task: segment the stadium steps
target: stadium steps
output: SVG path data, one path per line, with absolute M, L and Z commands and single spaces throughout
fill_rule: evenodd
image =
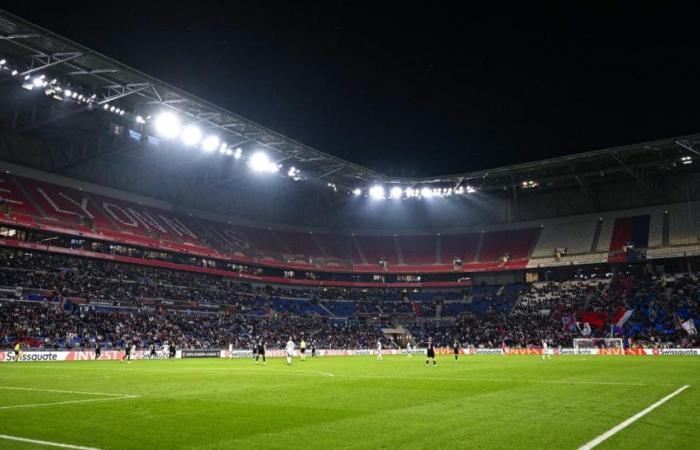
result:
M 543 231 L 543 227 L 540 227 L 537 231 L 528 250 L 527 256 L 528 258 L 532 257 L 533 254 L 536 248 Z
M 283 251 L 288 255 L 292 255 L 293 253 L 285 243 L 277 234 L 273 229 L 269 230 L 275 240 Z M 308 257 L 311 255 L 304 255 Z
M 315 244 L 317 249 L 324 258 L 327 259 L 329 258 L 328 254 L 324 248 L 322 246 L 316 237 L 315 233 L 311 233 L 311 238 L 314 243 Z
M 478 237 L 477 245 L 475 250 L 474 261 L 476 262 L 480 262 L 481 254 L 481 253 L 483 246 L 484 237 L 485 233 L 483 232 L 479 234 L 479 239 Z
M 43 217 L 48 217 L 47 213 L 44 210 L 35 200 L 29 193 L 25 188 L 15 177 L 11 177 L 11 179 L 14 184 L 27 200 L 36 210 L 40 212 Z
M 353 245 L 361 259 L 362 264 L 368 264 L 364 253 L 357 239 L 353 236 L 351 236 L 351 241 Z
M 602 220 L 598 220 L 595 229 L 590 251 L 593 253 L 597 251 L 599 241 L 601 233 L 602 227 Z
M 399 265 L 405 265 L 402 252 L 398 238 L 398 237 L 394 236 L 392 239 L 394 244 L 396 256 L 397 256 L 397 260 Z
M 332 312 L 332 311 L 325 306 L 322 301 L 319 301 L 319 302 L 315 304 L 318 305 L 320 308 L 328 313 L 329 317 L 333 318 L 337 318 L 336 317 Z

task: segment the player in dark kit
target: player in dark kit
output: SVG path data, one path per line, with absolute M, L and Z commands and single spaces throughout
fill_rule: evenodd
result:
M 316 350 L 315 343 L 311 343 L 311 354 L 312 358 L 316 356 Z
M 127 360 L 129 363 L 131 359 L 131 353 L 130 346 L 128 342 L 129 341 L 125 341 L 124 346 L 124 356 L 122 357 L 122 361 Z
M 258 359 L 262 356 L 263 365 L 266 365 L 266 358 L 265 356 L 266 348 L 263 340 L 259 340 L 257 347 L 257 352 L 255 358 L 255 362 L 256 366 L 258 363 Z
M 95 346 L 95 360 L 99 359 L 101 355 L 101 346 L 99 342 L 97 342 Z
M 176 347 L 174 343 L 175 342 L 171 342 L 169 349 L 169 359 L 173 360 L 176 356 Z
M 155 345 L 151 343 L 150 347 L 149 358 L 155 359 L 157 358 L 157 354 Z
M 455 361 L 459 360 L 458 359 L 459 352 L 460 346 L 458 341 L 456 339 L 453 343 L 453 349 Z
M 427 347 L 427 351 L 426 366 L 430 365 L 429 364 L 430 359 L 432 359 L 433 365 L 436 366 L 435 354 L 435 350 L 433 342 L 432 337 L 428 337 Z

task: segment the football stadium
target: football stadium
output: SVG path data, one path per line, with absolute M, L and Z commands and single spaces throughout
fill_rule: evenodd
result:
M 700 134 L 669 136 L 580 152 L 562 150 L 555 156 L 523 162 L 512 152 L 498 156 L 501 165 L 473 170 L 456 165 L 450 174 L 388 172 L 307 144 L 184 89 L 6 10 L 0 14 L 0 448 L 25 449 L 438 448 L 656 449 L 697 448 L 700 413 Z

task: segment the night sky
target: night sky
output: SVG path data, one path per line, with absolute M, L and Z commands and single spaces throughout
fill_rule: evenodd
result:
M 700 39 L 695 11 L 678 5 L 646 7 L 635 1 L 617 5 L 584 3 L 519 6 L 489 1 L 490 8 L 466 2 L 289 2 L 170 2 L 145 6 L 140 2 L 35 2 L 4 0 L 2 8 L 316 148 L 391 175 L 424 176 L 478 170 L 607 147 L 700 132 Z

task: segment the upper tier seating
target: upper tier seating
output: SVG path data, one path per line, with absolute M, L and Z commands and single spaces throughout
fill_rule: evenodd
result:
M 413 265 L 428 265 L 437 263 L 437 243 L 436 236 L 429 235 L 427 236 L 399 236 L 398 240 L 404 264 Z
M 4 200 L 12 213 L 18 212 L 24 214 L 38 216 L 39 212 L 13 181 L 12 178 L 6 175 L 0 175 L 0 199 Z
M 489 232 L 484 234 L 482 246 L 479 258 L 480 261 L 497 261 L 505 254 L 509 254 L 511 260 L 523 259 L 528 257 L 539 231 L 538 229 L 522 229 L 520 230 L 508 230 Z
M 354 237 L 355 241 L 361 250 L 365 258 L 367 264 L 377 264 L 379 260 L 383 258 L 387 260 L 390 265 L 394 265 L 398 264 L 398 259 L 396 249 L 395 241 L 393 236 L 361 236 L 355 235 Z M 353 256 L 353 260 L 357 265 L 359 262 L 356 256 Z
M 627 217 L 604 216 L 601 223 L 590 217 L 545 223 L 542 228 L 516 228 L 496 231 L 427 235 L 369 235 L 333 234 L 329 231 L 284 230 L 220 222 L 173 211 L 164 206 L 160 207 L 144 205 L 135 197 L 125 193 L 118 197 L 58 185 L 15 175 L 1 174 L 0 179 L 0 199 L 5 209 L 3 220 L 23 226 L 154 249 L 187 253 L 203 257 L 235 256 L 242 263 L 258 261 L 278 266 L 287 265 L 301 269 L 320 267 L 350 269 L 360 272 L 371 273 L 378 270 L 378 263 L 381 258 L 388 260 L 389 270 L 439 272 L 451 271 L 454 258 L 463 260 L 465 271 L 482 271 L 556 265 L 602 262 L 606 258 L 591 255 L 602 255 L 612 251 L 615 258 L 628 258 L 620 250 L 630 242 L 636 248 L 653 247 L 650 257 L 664 257 L 678 254 L 680 247 L 670 253 L 663 248 L 664 243 L 673 246 L 688 246 L 688 252 L 696 252 L 692 245 L 700 245 L 700 202 L 669 206 L 667 217 L 658 206 L 647 213 L 629 213 Z M 567 248 L 567 256 L 558 261 L 553 258 L 554 248 Z M 597 225 L 601 230 L 596 247 L 591 254 L 591 248 Z M 505 263 L 500 259 L 509 255 L 509 261 Z
M 586 253 L 590 252 L 596 226 L 596 220 L 592 219 L 557 223 L 548 223 L 543 226 L 538 240 L 532 255 L 533 258 L 553 256 L 555 248 L 565 248 L 567 255 Z
M 700 204 L 696 203 L 686 203 L 688 204 L 675 205 L 669 209 L 669 245 L 692 244 L 696 244 L 700 243 Z
M 480 233 L 472 233 L 468 234 L 452 234 L 440 236 L 441 251 L 440 252 L 442 264 L 451 264 L 454 258 L 461 258 L 465 264 L 475 260 L 477 248 L 480 237 Z
M 300 257 L 305 260 L 316 258 L 323 258 L 323 253 L 317 244 L 312 233 L 307 233 L 277 230 L 273 231 L 279 241 L 282 242 L 289 251 L 291 256 Z

